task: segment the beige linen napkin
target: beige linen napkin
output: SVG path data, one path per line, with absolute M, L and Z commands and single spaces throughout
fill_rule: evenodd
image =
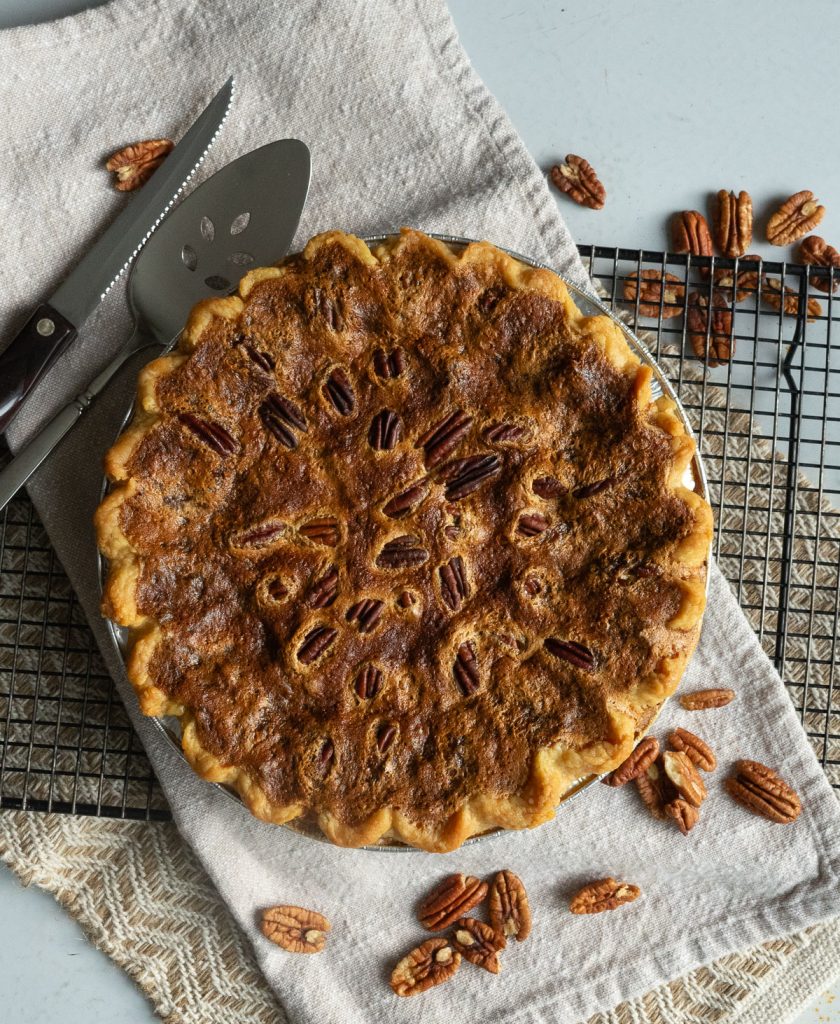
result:
M 797 721 L 784 687 L 767 661 L 722 576 L 713 567 L 709 613 L 685 687 L 735 684 L 740 697 L 728 709 L 695 714 L 690 721 L 717 747 L 722 775 L 733 758 L 750 755 L 778 767 L 798 785 L 806 811 L 793 827 L 775 827 L 734 807 L 715 780 L 700 825 L 688 839 L 648 817 L 630 794 L 596 786 L 560 810 L 556 821 L 532 832 L 496 836 L 447 856 L 339 850 L 255 821 L 237 804 L 194 776 L 152 726 L 142 720 L 99 616 L 91 517 L 100 490 L 100 462 L 134 389 L 130 372 L 113 388 L 35 481 L 30 491 L 79 596 L 172 805 L 176 820 L 255 948 L 258 961 L 291 1020 L 352 1023 L 373 1020 L 447 1022 L 468 1017 L 488 1021 L 576 1021 L 730 951 L 824 920 L 837 910 L 840 842 L 836 801 Z M 407 223 L 429 230 L 484 237 L 543 259 L 582 284 L 586 278 L 541 175 L 465 59 L 442 2 L 401 0 L 249 3 L 233 0 L 113 0 L 108 6 L 53 25 L 0 33 L 6 159 L 0 177 L 0 207 L 6 240 L 0 260 L 0 321 L 6 338 L 124 199 L 110 192 L 100 158 L 118 144 L 153 135 L 179 135 L 231 70 L 239 76 L 236 106 L 205 167 L 209 173 L 234 156 L 274 138 L 296 135 L 311 145 L 314 183 L 297 242 L 329 226 L 374 234 Z M 505 952 L 505 971 L 498 979 L 465 965 L 455 982 L 415 1000 L 397 1001 L 386 984 L 393 961 L 423 937 L 411 911 L 417 899 L 446 871 L 461 870 L 483 875 L 508 866 L 522 875 L 531 893 L 536 921 L 532 939 Z M 115 291 L 39 389 L 10 436 L 17 444 L 84 383 L 129 332 L 122 290 Z M 334 924 L 326 953 L 298 958 L 270 946 L 257 932 L 257 910 L 274 902 L 298 903 L 322 910 Z M 634 906 L 594 918 L 573 918 L 566 910 L 567 897 L 581 881 L 609 873 L 635 881 L 645 894 Z M 689 719 L 675 706 L 666 708 L 657 732 Z

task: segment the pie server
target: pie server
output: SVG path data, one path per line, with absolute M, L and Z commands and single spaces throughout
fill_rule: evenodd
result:
M 302 141 L 289 139 L 273 142 L 234 160 L 193 191 L 157 228 L 134 265 L 128 285 L 128 300 L 136 325 L 129 342 L 83 391 L 61 411 L 0 472 L 0 507 L 1 511 L 70 430 L 123 365 L 139 350 L 154 344 L 170 347 L 177 339 L 194 304 L 207 297 L 230 294 L 249 267 L 272 264 L 284 256 L 293 240 L 307 196 L 311 169 L 310 151 Z

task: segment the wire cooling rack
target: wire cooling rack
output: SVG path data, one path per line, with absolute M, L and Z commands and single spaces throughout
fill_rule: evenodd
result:
M 840 790 L 840 484 L 840 292 L 833 298 L 834 272 L 778 263 L 747 263 L 627 249 L 581 246 L 581 254 L 607 305 L 636 329 L 673 383 L 697 433 L 708 474 L 716 527 L 714 553 L 768 654 L 780 672 L 809 737 L 833 785 Z M 166 819 L 169 810 L 96 647 L 69 583 L 28 498 L 22 492 L 0 518 L 0 807 L 128 818 Z M 634 276 L 645 270 L 666 275 L 666 287 L 639 295 Z M 732 355 L 713 368 L 708 353 L 724 355 Z

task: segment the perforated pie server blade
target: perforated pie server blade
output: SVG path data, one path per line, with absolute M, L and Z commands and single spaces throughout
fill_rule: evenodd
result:
M 581 312 L 586 316 L 605 315 L 618 325 L 630 347 L 643 363 L 650 366 L 653 374 L 652 391 L 654 399 L 664 394 L 675 403 L 677 413 L 688 435 L 695 438 L 689 419 L 671 384 L 647 348 L 625 324 L 594 296 L 584 291 L 559 274 Z M 331 843 L 318 827 L 316 822 L 304 817 L 285 823 L 283 827 L 320 842 Z M 693 488 L 708 501 L 708 477 L 697 447 L 691 467 Z M 177 719 L 151 718 L 154 723 L 173 745 L 186 763 L 181 747 Z M 108 627 L 115 647 L 124 664 L 128 653 L 128 631 L 107 620 Z M 397 841 L 381 840 L 381 842 L 361 849 L 380 852 L 420 852 L 413 848 Z M 587 776 L 575 781 L 561 798 L 560 803 L 565 803 L 598 780 L 601 776 Z M 429 233 L 434 237 L 450 245 L 457 251 L 475 240 L 460 236 Z M 546 265 L 502 246 L 497 247 L 527 266 L 551 270 Z M 498 828 L 466 840 L 465 845 L 489 839 L 512 831 Z M 100 553 L 98 559 L 100 586 L 103 590 L 108 567 Z M 221 784 L 207 783 L 213 785 L 231 799 L 241 803 L 240 795 Z M 365 237 L 365 242 L 371 247 L 390 240 L 394 235 Z M 120 426 L 118 437 L 128 425 L 134 414 L 133 401 Z M 650 729 L 664 705 L 664 701 L 658 708 L 646 731 Z M 106 478 L 103 482 L 102 497 L 107 493 L 109 484 Z M 280 258 L 276 255 L 265 260 L 267 265 Z M 710 545 L 707 566 L 711 555 Z M 709 583 L 707 572 L 707 593 Z

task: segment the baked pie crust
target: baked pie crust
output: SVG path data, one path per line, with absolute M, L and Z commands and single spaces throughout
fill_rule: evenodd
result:
M 651 401 L 651 377 L 610 317 L 583 317 L 556 274 L 524 265 L 484 241 L 459 249 L 406 229 L 372 251 L 358 237 L 328 231 L 278 266 L 251 270 L 231 297 L 205 300 L 192 311 L 177 350 L 150 363 L 140 374 L 135 418 L 105 457 L 112 488 L 96 513 L 98 540 L 109 566 L 103 612 L 131 632 L 128 672 L 145 715 L 179 717 L 184 753 L 200 776 L 234 788 L 257 817 L 279 824 L 306 814 L 338 845 L 357 846 L 391 838 L 431 851 L 451 851 L 470 836 L 497 827 L 519 830 L 551 819 L 561 798 L 579 778 L 616 768 L 680 678 L 699 636 L 712 520 L 709 504 L 684 483 L 695 448 L 668 397 Z

